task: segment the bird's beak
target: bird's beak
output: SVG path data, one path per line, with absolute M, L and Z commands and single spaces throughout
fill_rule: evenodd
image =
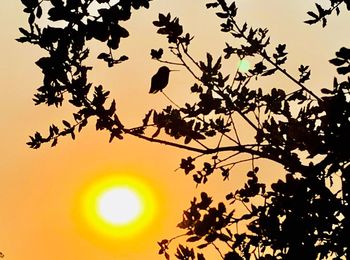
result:
M 169 70 L 172 71 L 181 71 L 179 70 Z

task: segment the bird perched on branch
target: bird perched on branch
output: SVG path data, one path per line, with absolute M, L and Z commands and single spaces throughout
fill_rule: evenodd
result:
M 151 82 L 151 87 L 149 93 L 156 93 L 159 91 L 161 91 L 167 86 L 169 78 L 170 71 L 174 71 L 172 70 L 170 70 L 167 66 L 163 66 L 161 67 L 160 67 L 156 74 L 152 77 Z

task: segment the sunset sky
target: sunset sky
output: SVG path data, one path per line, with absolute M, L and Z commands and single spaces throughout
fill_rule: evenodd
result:
M 187 208 L 191 199 L 205 189 L 217 199 L 222 199 L 233 188 L 243 183 L 244 168 L 236 168 L 229 182 L 223 183 L 220 176 L 211 178 L 208 185 L 197 188 L 191 177 L 177 169 L 181 159 L 193 154 L 173 148 L 147 142 L 131 137 L 108 144 L 108 133 L 96 132 L 93 122 L 73 141 L 69 138 L 62 138 L 54 149 L 46 145 L 35 151 L 25 146 L 29 136 L 36 131 L 45 132 L 51 123 L 60 123 L 62 119 L 71 119 L 72 108 L 66 105 L 59 109 L 43 106 L 34 106 L 32 99 L 35 89 L 41 85 L 42 75 L 35 63 L 44 53 L 37 47 L 15 41 L 20 35 L 17 27 L 27 27 L 26 18 L 20 0 L 3 1 L 0 11 L 1 40 L 0 45 L 0 82 L 1 86 L 0 105 L 0 223 L 0 250 L 8 260 L 118 260 L 159 259 L 157 241 L 182 233 L 175 225 L 181 220 L 182 210 Z M 153 0 L 150 8 L 134 12 L 132 19 L 125 24 L 131 36 L 123 40 L 119 53 L 128 55 L 130 60 L 111 69 L 107 68 L 105 64 L 92 58 L 91 63 L 94 67 L 89 79 L 97 85 L 101 84 L 111 91 L 111 96 L 116 99 L 121 119 L 128 127 L 139 124 L 147 111 L 153 107 L 160 109 L 170 103 L 161 95 L 148 95 L 151 77 L 161 65 L 149 57 L 150 50 L 162 47 L 167 49 L 166 40 L 156 33 L 156 29 L 152 24 L 160 12 L 179 17 L 184 30 L 195 36 L 191 49 L 193 56 L 198 59 L 204 59 L 207 51 L 218 57 L 228 40 L 233 44 L 234 40 L 222 34 L 219 29 L 220 21 L 213 11 L 205 8 L 206 1 L 168 0 Z M 349 20 L 345 11 L 338 18 L 330 17 L 328 26 L 323 30 L 320 25 L 310 26 L 302 23 L 307 17 L 306 12 L 314 8 L 312 2 L 303 0 L 283 1 L 241 0 L 237 2 L 239 20 L 254 26 L 269 27 L 273 47 L 279 43 L 286 43 L 289 56 L 288 67 L 293 75 L 298 75 L 299 64 L 310 65 L 312 70 L 311 79 L 307 84 L 314 92 L 319 93 L 319 89 L 331 85 L 336 70 L 327 62 L 341 46 L 349 46 Z M 132 236 L 118 237 L 109 236 L 95 228 L 87 221 L 81 208 L 84 194 L 96 184 L 112 176 L 128 176 L 142 183 L 154 196 L 155 210 L 150 221 Z M 173 73 L 166 93 L 179 103 L 186 102 L 193 81 L 186 71 Z M 268 180 L 278 167 L 262 162 L 263 179 Z M 290 88 L 284 80 L 265 81 L 271 87 Z M 95 57 L 104 47 L 100 44 L 91 44 L 91 56 Z M 236 68 L 225 67 L 227 73 Z M 169 60 L 176 59 L 167 53 Z

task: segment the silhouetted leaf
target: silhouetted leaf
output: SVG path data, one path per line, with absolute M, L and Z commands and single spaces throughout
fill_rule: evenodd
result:
M 205 244 L 201 244 L 197 246 L 198 249 L 202 249 L 208 246 L 209 245 L 211 244 L 207 243 L 203 243 Z
M 190 237 L 185 241 L 190 242 L 195 242 L 201 239 L 202 238 L 197 236 L 194 236 Z
M 42 10 L 41 6 L 38 6 L 36 10 L 36 16 L 37 18 L 41 18 L 42 14 Z
M 308 11 L 307 14 L 316 19 L 318 19 L 318 15 L 317 15 L 313 12 L 312 11 Z
M 104 59 L 104 60 L 109 58 L 111 56 L 107 53 L 100 53 L 97 58 L 100 59 Z
M 70 128 L 71 126 L 69 122 L 64 120 L 62 122 L 66 127 Z
M 322 93 L 328 95 L 334 93 L 330 90 L 325 88 L 322 88 L 321 91 Z
M 52 143 L 51 146 L 52 147 L 56 146 L 58 141 L 58 138 L 54 138 Z
M 151 55 L 152 59 L 161 59 L 161 58 L 163 54 L 163 49 L 161 48 L 158 50 L 152 49 L 151 51 Z
M 344 75 L 350 72 L 350 65 L 346 67 L 341 67 L 337 68 L 337 72 L 342 75 Z
M 218 13 L 220 12 L 216 13 L 217 16 L 221 18 L 227 18 L 228 16 L 228 14 L 226 13 Z
M 208 9 L 211 8 L 215 8 L 219 6 L 219 4 L 214 2 L 215 3 L 207 3 L 206 6 Z

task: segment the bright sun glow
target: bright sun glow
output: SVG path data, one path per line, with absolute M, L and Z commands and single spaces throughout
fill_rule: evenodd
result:
M 150 185 L 142 179 L 127 175 L 109 175 L 94 181 L 82 191 L 79 201 L 79 209 L 76 216 L 83 219 L 83 223 L 97 234 L 100 234 L 107 238 L 114 239 L 130 238 L 143 231 L 150 226 L 155 217 L 157 209 L 156 197 Z
M 126 224 L 135 220 L 141 213 L 143 209 L 137 193 L 129 188 L 121 187 L 117 187 L 103 192 L 98 200 L 98 212 L 100 216 L 108 222 L 115 225 L 121 225 Z

